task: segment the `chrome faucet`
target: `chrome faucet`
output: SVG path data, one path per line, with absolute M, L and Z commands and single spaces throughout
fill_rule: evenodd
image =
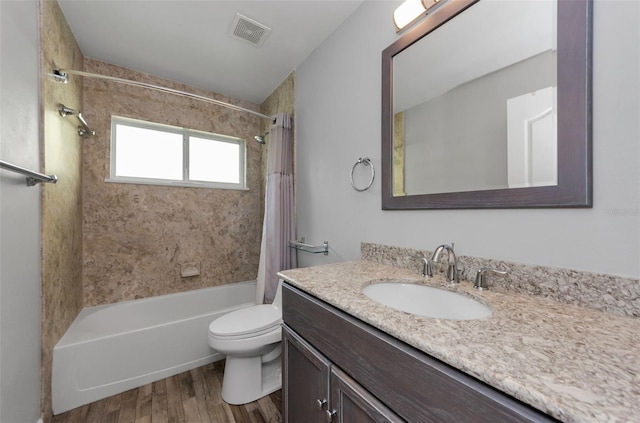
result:
M 447 278 L 450 282 L 455 284 L 459 282 L 458 277 L 457 259 L 452 246 L 445 244 L 441 244 L 443 245 L 438 246 L 432 255 L 431 262 L 436 263 L 438 262 L 443 251 L 446 251 L 448 255 L 448 259 L 449 263 L 447 271 Z
M 433 272 L 431 262 L 431 260 L 425 257 L 421 259 L 424 261 L 423 265 L 423 269 L 422 276 L 428 278 L 434 277 L 433 276 Z
M 494 268 L 481 268 L 477 270 L 475 281 L 474 288 L 480 290 L 484 290 L 488 289 L 487 280 L 486 274 L 491 273 L 502 275 L 507 275 L 509 272 L 499 270 Z

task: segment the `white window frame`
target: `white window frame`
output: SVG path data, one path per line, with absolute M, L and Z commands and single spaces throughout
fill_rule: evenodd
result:
M 248 190 L 246 183 L 246 143 L 244 139 L 216 134 L 135 119 L 117 116 L 112 116 L 111 122 L 110 161 L 110 175 L 104 182 L 170 186 L 191 187 L 243 190 Z M 182 180 L 173 180 L 154 178 L 148 178 L 121 176 L 116 176 L 116 128 L 117 124 L 171 133 L 182 135 L 183 167 Z M 239 146 L 239 183 L 214 182 L 189 180 L 189 140 L 190 136 L 235 144 Z

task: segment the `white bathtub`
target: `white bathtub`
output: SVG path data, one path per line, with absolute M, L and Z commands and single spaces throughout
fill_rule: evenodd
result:
M 53 349 L 52 400 L 54 414 L 58 414 L 97 400 L 221 359 L 223 355 L 211 349 L 208 344 L 208 326 L 217 316 L 255 304 L 255 280 L 144 299 L 86 308 L 81 311 L 68 330 Z

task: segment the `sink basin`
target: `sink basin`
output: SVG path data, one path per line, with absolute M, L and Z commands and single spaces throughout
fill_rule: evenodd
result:
M 457 293 L 442 289 L 409 283 L 393 282 L 381 282 L 366 286 L 361 290 L 365 295 L 374 301 L 398 310 L 417 315 L 434 318 L 457 320 L 471 320 L 489 317 L 492 313 L 490 308 L 483 304 L 466 296 Z

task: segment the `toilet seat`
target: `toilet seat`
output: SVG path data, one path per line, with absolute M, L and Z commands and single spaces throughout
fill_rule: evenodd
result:
M 270 304 L 265 304 L 248 307 L 244 309 L 237 310 L 222 316 L 213 321 L 209 326 L 209 336 L 214 338 L 223 339 L 242 339 L 257 336 L 279 329 L 282 322 L 282 315 L 281 310 Z

